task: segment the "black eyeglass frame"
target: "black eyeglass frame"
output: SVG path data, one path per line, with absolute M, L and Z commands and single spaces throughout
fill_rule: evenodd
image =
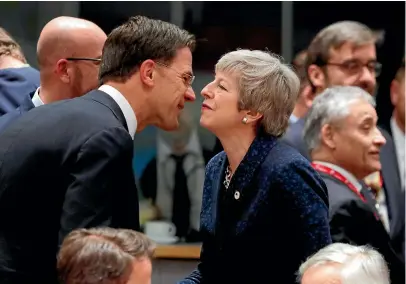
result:
M 72 61 L 86 61 L 101 62 L 101 59 L 100 58 L 96 58 L 80 57 L 69 57 L 64 59 L 67 59 L 65 60 Z

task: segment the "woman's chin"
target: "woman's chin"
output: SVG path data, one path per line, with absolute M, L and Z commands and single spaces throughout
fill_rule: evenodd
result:
M 212 130 L 214 126 L 212 122 L 213 121 L 208 120 L 207 118 L 201 117 L 200 120 L 200 126 L 207 129 L 207 130 L 212 131 Z

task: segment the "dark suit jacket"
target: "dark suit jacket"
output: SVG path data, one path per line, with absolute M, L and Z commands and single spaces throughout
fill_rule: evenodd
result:
M 320 173 L 327 186 L 330 206 L 330 225 L 331 235 L 334 242 L 349 243 L 355 245 L 370 245 L 379 251 L 384 257 L 388 264 L 391 271 L 391 284 L 405 284 L 405 266 L 401 256 L 396 253 L 393 248 L 391 242 L 390 237 L 381 221 L 376 219 L 374 214 L 375 210 L 371 205 L 365 203 L 342 182 L 327 174 Z
M 201 218 L 201 232 L 203 236 L 203 245 L 201 255 L 201 262 L 193 273 L 180 283 L 270 283 L 296 284 L 295 275 L 301 263 L 308 257 L 331 242 L 328 221 L 328 199 L 325 184 L 309 163 L 297 151 L 269 136 L 259 136 L 254 141 L 234 175 L 227 191 L 223 185 L 225 171 L 228 163 L 225 152 L 221 152 L 210 161 L 206 169 Z M 239 199 L 235 199 L 235 191 L 241 192 Z
M 25 95 L 27 96 L 20 102 L 20 106 L 14 110 L 11 111 L 0 117 L 0 133 L 5 129 L 14 121 L 20 117 L 21 115 L 35 107 L 32 101 L 32 97 L 35 92 L 34 92 L 29 95 Z
M 383 188 L 385 192 L 386 200 L 391 227 L 390 228 L 390 237 L 398 240 L 404 238 L 405 233 L 401 229 L 405 222 L 405 216 L 404 211 L 401 211 L 401 185 L 395 148 L 394 143 L 389 133 L 379 126 L 379 129 L 387 141 L 385 145 L 381 148 L 380 159 L 382 167 L 381 171 L 384 184 Z M 282 140 L 287 144 L 295 148 L 305 157 L 310 160 L 310 156 L 303 140 L 304 119 L 302 118 L 295 123 L 290 125 Z M 399 254 L 401 251 L 404 256 L 404 251 L 400 249 L 399 245 L 394 247 Z
M 0 117 L 7 113 L 16 109 L 26 97 L 29 94 L 33 92 L 39 87 L 40 83 L 40 79 L 39 72 L 35 69 L 31 67 L 23 67 L 21 68 L 9 68 L 0 70 Z
M 103 226 L 139 230 L 139 219 L 138 198 L 132 169 L 133 141 L 127 130 L 125 118 L 119 107 L 111 97 L 100 91 L 93 91 L 82 97 L 37 107 L 26 113 L 7 128 L 0 135 L 0 284 L 29 283 L 55 283 L 56 256 L 58 249 L 58 245 L 69 232 L 77 228 Z

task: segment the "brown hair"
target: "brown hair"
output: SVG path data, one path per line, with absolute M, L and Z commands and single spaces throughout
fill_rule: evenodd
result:
M 378 39 L 379 35 L 375 33 L 367 26 L 358 22 L 352 21 L 340 21 L 327 26 L 318 33 L 311 42 L 307 50 L 306 71 L 310 65 L 314 64 L 322 67 L 328 60 L 330 56 L 330 52 L 331 48 L 338 48 L 347 42 L 349 42 L 357 46 L 359 46 L 371 43 L 375 43 Z
M 20 46 L 11 36 L 6 30 L 0 27 L 0 57 L 3 56 L 10 56 L 23 62 L 23 63 L 27 63 L 26 59 Z
M 158 20 L 150 19 L 143 16 L 130 17 L 128 21 L 115 29 L 110 33 L 105 43 L 103 50 L 102 60 L 99 73 L 99 78 L 102 83 L 108 80 L 116 80 L 124 82 L 134 73 L 142 62 L 148 59 L 158 59 L 168 64 L 175 57 L 177 50 L 184 47 L 188 47 L 193 52 L 196 44 L 195 36 L 173 24 Z
M 135 231 L 124 229 L 99 228 L 93 229 L 79 229 L 71 232 L 64 240 L 58 255 L 57 264 L 58 273 L 61 283 L 72 284 L 124 284 L 127 282 L 132 270 L 132 262 L 136 259 L 147 257 L 151 259 L 155 249 L 155 245 L 143 234 Z

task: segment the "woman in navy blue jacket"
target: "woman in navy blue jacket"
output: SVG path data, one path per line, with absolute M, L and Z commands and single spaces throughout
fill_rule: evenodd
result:
M 261 283 L 284 284 L 296 283 L 296 273 L 301 263 L 308 257 L 331 242 L 329 227 L 327 190 L 324 183 L 305 158 L 292 148 L 282 143 L 278 139 L 285 131 L 298 94 L 299 80 L 295 73 L 275 56 L 267 52 L 244 50 L 238 50 L 225 54 L 216 65 L 215 79 L 201 91 L 204 98 L 200 123 L 219 138 L 224 150 L 211 159 L 206 168 L 201 217 L 201 230 L 203 241 L 200 263 L 195 271 L 180 283 L 185 284 L 199 283 L 252 284 Z

